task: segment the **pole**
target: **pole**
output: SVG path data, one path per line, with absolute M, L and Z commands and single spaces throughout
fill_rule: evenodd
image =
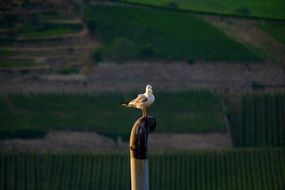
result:
M 131 175 L 131 190 L 149 190 L 149 181 L 148 160 L 148 151 L 147 146 L 148 134 L 153 131 L 156 127 L 156 121 L 154 117 L 150 116 L 143 116 L 137 120 L 133 126 L 130 137 L 130 153 Z

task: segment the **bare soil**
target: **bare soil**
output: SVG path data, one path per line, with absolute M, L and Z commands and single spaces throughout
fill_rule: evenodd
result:
M 0 151 L 35 151 L 39 152 L 54 151 L 115 151 L 129 151 L 128 142 L 123 142 L 122 140 L 118 139 L 115 141 L 104 136 L 98 134 L 94 132 L 85 132 L 51 131 L 45 138 L 39 139 L 28 140 L 18 139 L 4 140 L 0 141 Z M 161 134 L 155 132 L 149 135 L 149 145 L 150 151 L 161 151 L 182 150 L 205 149 L 211 149 L 228 148 L 232 146 L 230 140 L 226 134 L 201 134 L 203 135 L 195 134 Z
M 206 89 L 211 89 L 220 92 L 240 92 L 251 91 L 253 82 L 272 87 L 285 87 L 285 70 L 283 65 L 277 64 L 255 63 L 250 63 L 246 65 L 234 63 L 203 63 L 189 64 L 182 62 L 169 63 L 161 62 L 131 62 L 122 64 L 105 63 L 101 63 L 93 68 L 90 75 L 86 77 L 80 77 L 85 80 L 74 80 L 62 76 L 67 80 L 51 80 L 56 77 L 48 76 L 39 76 L 31 74 L 17 76 L 15 73 L 0 73 L 0 94 L 15 93 L 61 92 L 72 93 L 112 91 L 122 92 L 129 91 L 140 91 L 144 88 L 146 84 L 152 84 L 155 90 L 183 90 L 191 88 Z

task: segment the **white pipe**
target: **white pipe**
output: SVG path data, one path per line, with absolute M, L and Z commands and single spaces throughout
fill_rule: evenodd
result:
M 136 121 L 132 129 L 130 137 L 130 153 L 131 175 L 131 190 L 149 190 L 149 180 L 148 159 L 148 155 L 147 144 L 148 136 L 149 132 L 152 132 L 156 127 L 156 121 L 154 117 L 150 116 L 143 116 Z
M 131 189 L 134 190 L 149 190 L 149 178 L 148 163 L 148 159 L 146 159 L 140 160 L 135 158 L 131 158 Z

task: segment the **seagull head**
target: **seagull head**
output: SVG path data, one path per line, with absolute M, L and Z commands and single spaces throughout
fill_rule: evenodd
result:
M 152 86 L 151 85 L 147 85 L 146 88 L 146 92 L 152 92 L 150 93 L 154 92 L 152 90 Z

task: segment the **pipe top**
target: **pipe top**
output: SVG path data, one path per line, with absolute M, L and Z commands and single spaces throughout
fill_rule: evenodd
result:
M 152 116 L 147 116 L 149 115 L 141 117 L 135 122 L 135 123 L 133 126 L 130 137 L 130 150 L 131 156 L 132 158 L 141 159 L 147 159 L 148 153 L 147 145 L 148 135 L 149 133 L 154 131 L 156 127 L 156 119 Z

